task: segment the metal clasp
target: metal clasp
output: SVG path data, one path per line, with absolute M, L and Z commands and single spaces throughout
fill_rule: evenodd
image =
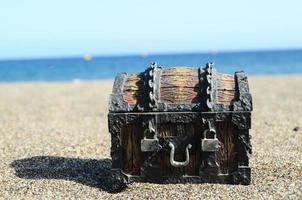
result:
M 187 145 L 186 150 L 186 160 L 182 162 L 176 161 L 174 160 L 175 146 L 174 147 L 173 143 L 169 142 L 169 146 L 171 147 L 170 156 L 170 164 L 174 167 L 183 167 L 188 165 L 189 163 L 189 149 L 191 149 L 192 145 L 190 144 Z
M 159 143 L 157 136 L 156 130 L 155 129 L 151 120 L 148 123 L 148 127 L 144 132 L 144 137 L 141 141 L 141 151 L 144 152 L 149 152 L 156 151 L 154 150 L 158 147 Z M 147 132 L 150 132 L 148 133 L 153 134 L 153 138 L 147 138 Z

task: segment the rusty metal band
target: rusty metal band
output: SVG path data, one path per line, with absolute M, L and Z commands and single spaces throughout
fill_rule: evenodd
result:
M 130 111 L 130 107 L 128 103 L 124 101 L 123 96 L 123 91 L 126 79 L 127 79 L 127 74 L 125 73 L 121 73 L 115 78 L 114 85 L 112 92 L 111 96 L 110 94 L 109 107 L 109 111 L 112 112 L 125 112 Z
M 243 71 L 238 71 L 240 72 L 235 72 L 235 81 L 238 98 L 238 101 L 234 102 L 233 108 L 234 106 L 234 111 L 252 111 L 253 109 L 252 101 L 252 97 L 249 91 L 248 80 L 247 82 L 247 77 Z
M 161 77 L 162 69 L 160 66 L 156 66 L 158 67 L 155 69 L 153 80 L 154 84 L 154 93 L 157 106 L 158 109 L 159 105 L 157 104 L 159 104 L 160 94 L 160 89 L 161 85 L 160 81 Z
M 144 83 L 147 94 L 147 96 L 148 102 L 146 103 L 147 109 L 148 110 L 156 110 L 158 107 L 158 100 L 159 96 L 158 92 L 159 90 L 159 86 L 158 82 L 159 82 L 158 72 L 157 72 L 159 67 L 158 66 L 156 62 L 154 62 L 146 69 L 145 74 L 145 83 Z
M 123 92 L 124 86 L 125 80 L 126 82 L 127 75 L 126 73 L 122 73 L 118 75 L 117 75 L 115 79 L 114 84 L 115 87 L 113 87 L 112 92 L 112 94 L 122 94 Z
M 217 73 L 216 68 L 215 70 L 213 66 L 212 73 L 212 88 L 211 92 L 212 91 L 211 95 L 212 99 L 212 104 L 213 106 L 212 111 L 216 111 L 217 100 L 218 96 L 217 88 L 218 88 L 217 86 L 218 82 L 217 77 Z
M 208 97 L 206 99 L 206 104 L 209 110 L 213 111 L 214 110 L 214 106 L 216 102 L 217 96 L 217 76 L 216 71 L 214 68 L 214 64 L 212 63 L 207 63 L 205 69 L 205 75 L 206 87 L 205 91 L 206 95 L 204 96 Z
M 200 111 L 202 111 L 204 106 L 205 99 L 203 98 L 206 96 L 204 96 L 206 89 L 204 82 L 205 82 L 205 78 L 204 76 L 205 72 L 203 67 L 199 67 L 198 71 L 199 85 L 199 91 L 200 95 L 199 93 L 200 98 L 199 107 Z

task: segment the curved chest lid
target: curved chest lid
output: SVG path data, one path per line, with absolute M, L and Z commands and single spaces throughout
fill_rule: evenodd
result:
M 213 64 L 209 63 L 204 67 L 197 68 L 191 67 L 182 67 L 164 68 L 153 62 L 143 73 L 131 74 L 123 73 L 116 76 L 109 102 L 109 112 L 189 112 L 204 112 L 227 111 L 252 111 L 252 101 L 249 89 L 246 75 L 242 72 L 237 72 L 233 75 L 218 73 L 214 68 Z

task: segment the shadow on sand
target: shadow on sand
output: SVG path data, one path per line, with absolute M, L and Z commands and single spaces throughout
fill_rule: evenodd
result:
M 111 193 L 112 185 L 110 176 L 111 160 L 109 159 L 98 160 L 92 159 L 67 158 L 63 157 L 41 156 L 34 157 L 28 158 L 12 161 L 11 165 L 15 170 L 16 176 L 27 179 L 61 179 L 73 181 L 92 187 L 95 187 Z

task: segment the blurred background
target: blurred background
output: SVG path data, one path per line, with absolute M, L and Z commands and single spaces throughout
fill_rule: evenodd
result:
M 188 66 L 199 67 L 210 61 L 215 63 L 215 67 L 221 72 L 230 73 L 240 70 L 245 70 L 248 75 L 302 73 L 302 28 L 301 24 L 302 14 L 301 10 L 302 4 L 299 0 L 277 1 L 270 0 L 264 1 L 258 0 L 250 1 L 238 0 L 220 1 L 216 0 L 208 1 L 189 0 L 185 1 L 168 0 L 164 1 L 157 0 L 149 1 L 136 0 L 120 1 L 111 1 L 89 0 L 85 1 L 33 0 L 12 0 L 1 2 L 0 13 L 0 82 L 29 81 L 57 81 L 111 79 L 118 73 L 123 72 L 129 73 L 143 71 L 151 61 L 155 61 L 164 66 Z

